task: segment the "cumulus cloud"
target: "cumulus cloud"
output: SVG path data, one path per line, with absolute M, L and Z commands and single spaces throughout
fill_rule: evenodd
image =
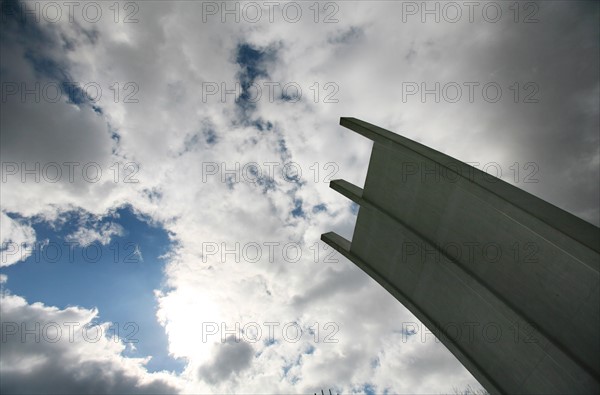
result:
M 36 234 L 34 229 L 25 221 L 11 218 L 3 210 L 0 215 L 1 220 L 0 223 L 1 245 L 0 256 L 0 266 L 8 266 L 25 259 L 34 251 L 32 247 L 36 240 Z
M 0 112 L 2 171 L 2 208 L 29 217 L 37 216 L 51 221 L 58 219 L 61 212 L 82 208 L 90 213 L 105 214 L 114 206 L 125 203 L 126 197 L 137 184 L 132 182 L 136 176 L 125 178 L 136 170 L 127 167 L 128 160 L 115 153 L 115 131 L 90 96 L 97 81 L 79 78 L 70 71 L 76 65 L 68 58 L 71 51 L 82 45 L 93 45 L 94 40 L 81 40 L 85 35 L 78 24 L 64 24 L 66 31 L 40 17 L 37 24 L 33 14 L 26 18 L 28 7 L 40 7 L 40 3 L 3 2 L 1 31 L 4 39 L 0 43 L 3 55 L 0 61 L 3 72 L 0 78 L 5 89 Z M 111 92 L 109 86 L 98 86 L 106 97 Z M 83 89 L 87 84 L 91 89 L 88 95 Z M 16 16 L 10 15 L 11 6 Z M 92 35 L 93 27 L 86 32 Z M 100 93 L 97 102 L 103 99 Z
M 104 245 L 109 244 L 112 237 L 115 236 L 120 236 L 124 234 L 124 230 L 122 226 L 118 224 L 108 222 L 110 223 L 96 224 L 92 225 L 92 227 L 81 227 L 65 238 L 69 241 L 73 241 L 84 247 L 89 245 L 96 241 Z M 136 254 L 141 254 L 138 247 Z
M 11 20 L 2 25 L 3 81 L 52 82 L 64 78 L 60 71 L 75 81 L 95 81 L 106 93 L 94 104 L 64 97 L 58 103 L 22 103 L 19 96 L 11 96 L 2 107 L 2 159 L 30 167 L 70 161 L 81 163 L 72 182 L 65 172 L 58 182 L 22 180 L 20 172 L 8 175 L 1 192 L 3 210 L 57 221 L 67 210 L 82 209 L 101 218 L 115 208 L 128 203 L 137 214 L 168 229 L 174 244 L 165 269 L 166 289 L 157 291 L 157 317 L 168 333 L 170 352 L 189 361 L 181 377 L 183 392 L 313 392 L 336 385 L 338 392 L 362 392 L 367 384 L 379 392 L 422 393 L 445 392 L 477 382 L 434 337 L 399 339 L 403 323 L 417 321 L 404 307 L 355 266 L 318 242 L 321 233 L 333 230 L 351 240 L 356 213 L 349 201 L 327 187 L 331 178 L 341 178 L 363 186 L 372 143 L 337 125 L 340 116 L 357 116 L 468 162 L 501 164 L 502 178 L 591 222 L 599 224 L 597 6 L 539 2 L 539 23 L 514 23 L 511 14 L 497 23 L 463 18 L 459 23 L 421 23 L 420 14 L 402 21 L 402 2 L 338 2 L 334 23 L 316 23 L 307 2 L 301 20 L 293 24 L 276 15 L 276 21 L 221 23 L 221 14 L 203 20 L 202 2 L 139 2 L 138 23 L 89 22 L 21 24 Z M 464 89 L 461 102 L 422 100 L 420 94 L 403 97 L 403 86 L 455 82 L 499 83 L 504 98 L 495 104 L 483 99 L 480 89 L 472 103 Z M 204 342 L 199 332 L 206 322 L 238 324 L 278 322 L 275 340 L 254 343 Z M 114 357 L 122 350 L 111 343 L 110 358 L 118 359 L 113 389 L 134 390 L 144 376 L 140 363 Z M 121 231 L 107 224 L 81 227 L 70 236 L 79 242 L 106 241 Z M 138 104 L 114 100 L 113 83 L 136 82 Z M 292 83 L 301 88 L 302 96 L 278 96 L 269 101 L 268 83 Z M 234 89 L 236 81 L 262 87 L 262 99 L 250 104 L 247 90 L 222 96 L 221 88 Z M 289 322 L 301 326 L 304 335 L 296 342 L 286 341 L 280 329 Z M 103 170 L 96 183 L 83 176 L 82 165 L 94 162 Z M 527 82 L 538 84 L 537 103 L 521 103 Z M 46 388 L 20 371 L 8 383 Z M 71 361 L 75 347 L 38 351 Z M 296 180 L 282 169 L 289 162 L 297 163 L 302 173 Z M 257 163 L 264 177 L 255 181 L 247 163 Z M 50 373 L 48 362 L 39 358 L 40 372 Z M 216 95 L 204 95 L 207 85 L 220 88 Z M 522 182 L 534 167 L 536 183 Z M 98 363 L 81 374 L 89 380 Z M 320 20 L 333 11 L 322 5 Z M 167 382 L 152 381 L 161 392 Z M 36 59 L 26 54 L 43 47 Z M 512 96 L 518 82 L 519 104 Z M 31 240 L 31 234 L 22 229 L 22 238 Z M 130 174 L 137 182 L 123 182 Z
M 230 380 L 232 375 L 235 375 L 249 367 L 253 356 L 253 350 L 251 345 L 245 342 L 235 340 L 237 339 L 233 336 L 228 338 L 218 350 L 212 362 L 200 368 L 198 373 L 200 378 L 213 385 L 218 384 L 226 380 Z
M 123 357 L 122 353 L 126 347 L 122 340 L 115 335 L 115 330 L 111 323 L 97 323 L 98 311 L 75 307 L 62 309 L 37 303 L 30 304 L 21 297 L 4 292 L 0 298 L 2 334 L 2 358 L 0 366 L 1 381 L 0 388 L 3 393 L 21 394 L 38 393 L 50 393 L 94 394 L 98 393 L 157 394 L 170 394 L 178 391 L 178 384 L 175 378 L 166 373 L 148 373 L 144 366 L 147 360 Z

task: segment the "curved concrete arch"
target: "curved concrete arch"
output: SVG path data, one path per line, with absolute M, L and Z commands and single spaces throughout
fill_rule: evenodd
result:
M 587 394 L 600 392 L 600 229 L 512 185 L 437 151 L 356 118 L 341 118 L 340 124 L 374 141 L 364 190 L 343 180 L 333 180 L 329 186 L 360 205 L 352 242 L 332 232 L 321 235 L 322 240 L 336 249 L 377 281 L 429 328 L 490 393 L 578 393 Z M 464 329 L 449 332 L 450 327 Z

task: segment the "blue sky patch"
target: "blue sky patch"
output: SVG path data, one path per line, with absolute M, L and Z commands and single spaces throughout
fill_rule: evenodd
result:
M 366 395 L 376 395 L 375 388 L 373 385 L 374 384 L 366 383 L 363 387 L 363 391 L 364 391 Z
M 305 214 L 302 208 L 302 200 L 300 199 L 295 199 L 294 202 L 295 206 L 294 210 L 291 211 L 292 216 L 297 218 L 298 217 L 305 218 Z
M 111 322 L 125 343 L 130 342 L 135 346 L 135 350 L 126 349 L 125 356 L 138 357 L 153 356 L 147 366 L 150 371 L 167 370 L 181 372 L 184 366 L 183 362 L 169 357 L 167 338 L 163 327 L 157 322 L 156 313 L 157 305 L 153 290 L 162 288 L 164 261 L 160 257 L 169 251 L 170 243 L 167 232 L 140 219 L 127 208 L 122 208 L 92 226 L 96 229 L 122 229 L 121 234 L 113 234 L 110 243 L 104 245 L 98 240 L 86 246 L 77 242 L 73 237 L 84 224 L 84 229 L 89 229 L 89 219 L 73 212 L 65 216 L 65 222 L 59 225 L 33 221 L 32 227 L 36 230 L 37 240 L 30 256 L 24 261 L 2 268 L 0 272 L 8 276 L 6 287 L 13 293 L 24 297 L 29 303 L 40 302 L 63 309 L 70 306 L 80 306 L 88 309 L 99 308 L 99 322 Z
M 237 46 L 236 64 L 238 63 L 242 69 L 240 76 L 241 84 L 253 82 L 256 78 L 263 77 L 268 77 L 268 73 L 266 69 L 266 62 L 274 57 L 274 52 L 267 50 L 264 51 L 260 49 L 254 48 L 251 44 L 243 43 Z
M 269 121 L 264 121 L 263 119 L 259 118 L 253 122 L 253 126 L 255 126 L 258 130 L 263 131 L 268 131 L 272 130 L 273 126 L 273 124 Z
M 327 211 L 327 207 L 325 204 L 321 203 L 322 204 L 315 205 L 312 210 L 313 212 L 314 213 L 325 212 Z
M 255 47 L 248 43 L 240 43 L 236 49 L 235 62 L 239 65 L 240 71 L 238 74 L 241 90 L 237 105 L 241 112 L 240 116 L 244 124 L 253 124 L 250 114 L 255 110 L 257 101 L 269 96 L 263 91 L 261 97 L 257 97 L 257 88 L 252 86 L 258 78 L 269 78 L 268 67 L 268 63 L 273 61 L 276 56 L 276 50 L 272 48 L 261 49 Z

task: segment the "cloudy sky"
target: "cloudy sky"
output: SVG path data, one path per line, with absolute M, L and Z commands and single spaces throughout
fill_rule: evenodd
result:
M 506 2 L 459 2 L 327 1 L 269 2 L 138 1 L 61 2 L 4 0 L 1 4 L 1 239 L 0 297 L 1 319 L 0 390 L 4 393 L 313 393 L 331 389 L 334 393 L 445 394 L 480 385 L 463 366 L 397 301 L 359 269 L 318 240 L 322 232 L 334 231 L 351 240 L 358 208 L 327 186 L 336 177 L 363 186 L 372 142 L 338 125 L 340 116 L 356 117 L 390 130 L 487 171 L 598 226 L 599 222 L 599 3 L 574 1 Z

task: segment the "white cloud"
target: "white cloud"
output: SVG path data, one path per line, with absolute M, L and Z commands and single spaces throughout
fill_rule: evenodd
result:
M 0 257 L 0 266 L 8 266 L 25 259 L 32 254 L 33 248 L 32 248 L 36 241 L 36 234 L 34 229 L 24 221 L 13 219 L 7 215 L 3 210 L 0 215 L 1 220 L 0 223 L 1 244 Z
M 2 335 L 2 360 L 0 366 L 1 381 L 0 388 L 3 393 L 97 393 L 162 393 L 166 394 L 178 391 L 178 380 L 166 372 L 148 373 L 144 366 L 147 361 L 139 358 L 129 358 L 121 356 L 126 347 L 121 339 L 115 336 L 115 323 L 97 323 L 98 311 L 75 307 L 60 309 L 39 303 L 29 304 L 24 298 L 4 293 L 0 296 Z
M 124 234 L 124 230 L 121 225 L 114 223 L 106 223 L 102 224 L 96 223 L 97 224 L 87 225 L 80 227 L 73 233 L 67 236 L 66 239 L 72 242 L 76 242 L 83 247 L 87 246 L 97 241 L 104 245 L 109 244 L 112 237 L 115 236 L 121 236 Z M 136 254 L 141 254 L 138 247 Z
M 252 362 L 254 352 L 252 346 L 246 342 L 236 341 L 234 335 L 225 341 L 222 347 L 218 347 L 218 350 L 212 362 L 200 368 L 198 374 L 201 379 L 212 385 L 218 384 L 226 380 L 232 380 L 232 375 L 236 375 L 249 368 Z
M 329 252 L 318 241 L 321 233 L 333 230 L 351 239 L 355 218 L 346 199 L 328 188 L 328 174 L 363 186 L 372 143 L 337 125 L 341 115 L 359 117 L 468 162 L 501 163 L 506 181 L 515 183 L 509 168 L 514 163 L 536 162 L 540 168 L 540 183 L 515 182 L 520 187 L 598 224 L 598 176 L 598 120 L 597 85 L 588 85 L 589 77 L 597 78 L 597 58 L 585 55 L 597 38 L 597 21 L 582 9 L 541 2 L 546 20 L 536 24 L 514 24 L 509 17 L 499 22 L 421 23 L 418 16 L 401 23 L 402 2 L 339 2 L 338 23 L 314 23 L 307 4 L 301 22 L 221 23 L 218 16 L 203 24 L 201 2 L 140 2 L 139 23 L 115 24 L 108 18 L 97 24 L 40 23 L 39 28 L 55 45 L 43 55 L 66 64 L 75 81 L 95 81 L 108 93 L 114 81 L 137 83 L 139 103 L 124 103 L 107 94 L 100 99 L 101 116 L 88 107 L 66 104 L 8 102 L 2 109 L 2 156 L 5 161 L 99 163 L 104 175 L 98 182 L 62 179 L 56 183 L 21 182 L 18 173 L 2 185 L 2 205 L 7 211 L 54 220 L 67 210 L 82 209 L 100 218 L 124 203 L 169 230 L 177 247 L 171 252 L 164 276 L 169 291 L 157 292 L 158 316 L 168 335 L 171 353 L 190 362 L 182 375 L 184 392 L 312 392 L 335 385 L 345 392 L 371 382 L 391 392 L 418 393 L 447 392 L 476 382 L 442 345 L 433 341 L 398 343 L 397 331 L 403 322 L 416 321 L 410 313 L 365 274 L 337 254 L 338 263 L 325 262 Z M 258 48 L 277 48 L 275 57 L 267 62 L 268 77 L 259 77 L 257 82 L 295 82 L 302 88 L 303 100 L 297 103 L 268 102 L 265 89 L 251 116 L 272 122 L 273 129 L 261 131 L 241 123 L 232 97 L 222 104 L 217 95 L 203 102 L 202 83 L 213 82 L 232 88 L 241 70 L 235 62 L 237 45 L 246 42 Z M 339 343 L 316 343 L 307 336 L 298 342 L 256 343 L 250 359 L 247 345 L 203 341 L 199 331 L 206 322 L 246 323 L 297 322 L 306 330 L 313 324 L 337 323 Z M 508 100 L 495 104 L 483 100 L 440 103 L 402 100 L 402 82 L 499 82 Z M 302 166 L 304 185 L 287 182 L 278 171 L 271 189 L 241 181 L 231 187 L 220 180 L 224 163 L 228 170 L 250 162 L 283 164 L 292 160 Z M 24 56 L 27 48 L 15 29 L 3 43 L 2 64 L 15 80 L 34 81 L 37 73 Z M 514 105 L 508 87 L 516 81 L 540 84 L 540 104 Z M 104 244 L 121 230 L 83 225 L 71 237 L 83 244 L 99 241 Z M 241 254 L 249 243 L 259 243 L 263 256 L 254 264 L 232 254 L 222 263 L 221 248 L 235 249 L 238 242 Z M 123 166 L 115 183 L 114 163 L 135 163 L 137 183 L 123 183 Z M 302 258 L 294 264 L 281 255 L 286 242 L 302 246 Z M 323 103 L 326 82 L 337 83 L 339 103 Z M 300 198 L 307 218 L 294 218 L 290 213 Z M 240 352 L 245 363 L 232 370 L 225 363 Z M 205 163 L 217 164 L 221 171 L 206 178 Z M 208 128 L 215 132 L 217 143 L 211 146 L 204 138 Z M 556 24 L 569 25 L 576 20 L 578 29 L 558 30 Z M 80 28 L 95 32 L 92 40 L 84 39 Z M 328 210 L 313 214 L 312 207 L 324 203 Z M 279 242 L 271 261 L 268 243 Z M 207 246 L 219 246 L 219 253 L 210 255 Z M 111 139 L 111 129 L 120 135 L 118 143 Z M 318 82 L 319 104 L 312 99 Z M 67 41 L 73 44 L 74 50 L 63 51 Z

